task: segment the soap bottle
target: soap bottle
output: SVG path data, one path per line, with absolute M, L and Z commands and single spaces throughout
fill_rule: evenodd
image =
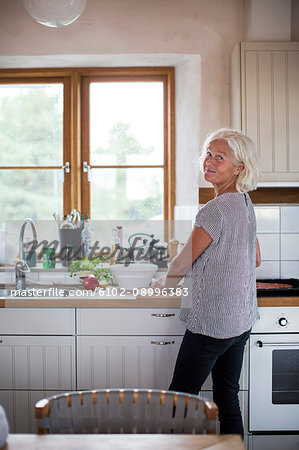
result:
M 168 261 L 170 262 L 174 259 L 178 252 L 178 249 L 179 241 L 172 238 L 169 242 L 169 249 L 168 247 L 169 256 Z
M 87 213 L 86 219 L 84 223 L 84 227 L 82 231 L 82 239 L 84 256 L 87 257 L 89 256 L 90 249 L 92 245 L 93 237 L 93 230 L 91 222 Z

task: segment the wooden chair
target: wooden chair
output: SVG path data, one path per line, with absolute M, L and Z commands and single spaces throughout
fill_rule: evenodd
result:
M 75 433 L 84 434 L 98 433 L 129 434 L 133 433 L 198 434 L 216 434 L 217 407 L 214 402 L 192 395 L 170 391 L 135 389 L 101 389 L 97 390 L 64 393 L 40 400 L 35 406 L 35 413 L 38 424 L 38 434 L 45 434 L 49 433 L 58 434 Z

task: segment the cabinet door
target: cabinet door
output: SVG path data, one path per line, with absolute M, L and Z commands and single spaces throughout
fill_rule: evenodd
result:
M 105 336 L 78 336 L 78 389 L 117 388 L 147 388 L 168 389 L 171 379 L 177 355 L 182 338 L 177 336 L 138 336 L 134 337 L 128 336 L 117 337 Z
M 57 391 L 22 391 L 0 390 L 0 403 L 3 407 L 6 413 L 10 433 L 37 433 L 37 426 L 35 416 L 35 404 L 42 399 L 57 394 Z
M 232 56 L 232 126 L 238 129 L 240 125 L 237 116 L 241 115 L 241 125 L 242 131 L 253 139 L 257 146 L 261 158 L 262 168 L 262 175 L 260 181 L 267 182 L 281 182 L 288 181 L 297 182 L 299 175 L 299 155 L 298 151 L 299 129 L 298 125 L 299 107 L 299 45 L 295 42 L 286 43 L 254 42 L 243 42 L 241 46 L 241 56 L 239 67 L 241 74 L 241 87 L 236 76 L 237 61 L 239 57 L 237 49 Z M 241 108 L 239 108 L 237 91 L 239 91 L 241 102 Z
M 60 336 L 56 337 L 52 336 L 0 336 L 0 389 L 7 389 L 50 390 L 71 390 L 75 388 L 75 348 L 74 337 Z

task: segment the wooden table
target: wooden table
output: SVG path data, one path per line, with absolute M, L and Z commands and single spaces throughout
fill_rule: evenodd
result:
M 7 443 L 1 450 L 94 450 L 103 449 L 150 450 L 154 448 L 161 450 L 191 449 L 196 450 L 208 449 L 213 450 L 245 450 L 245 446 L 242 442 L 241 437 L 237 435 L 178 435 L 156 434 L 114 434 L 69 435 L 44 435 L 22 434 L 10 434 Z

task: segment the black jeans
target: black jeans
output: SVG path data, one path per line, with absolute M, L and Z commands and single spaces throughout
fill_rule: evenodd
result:
M 239 336 L 227 339 L 219 339 L 199 334 L 195 334 L 186 330 L 179 352 L 176 363 L 172 382 L 171 383 L 169 389 L 175 391 L 185 392 L 197 395 L 210 372 L 212 372 L 213 390 L 213 399 L 218 407 L 221 434 L 240 434 L 243 438 L 244 432 L 238 397 L 239 387 L 239 381 L 243 358 L 244 347 L 249 336 L 250 330 Z

